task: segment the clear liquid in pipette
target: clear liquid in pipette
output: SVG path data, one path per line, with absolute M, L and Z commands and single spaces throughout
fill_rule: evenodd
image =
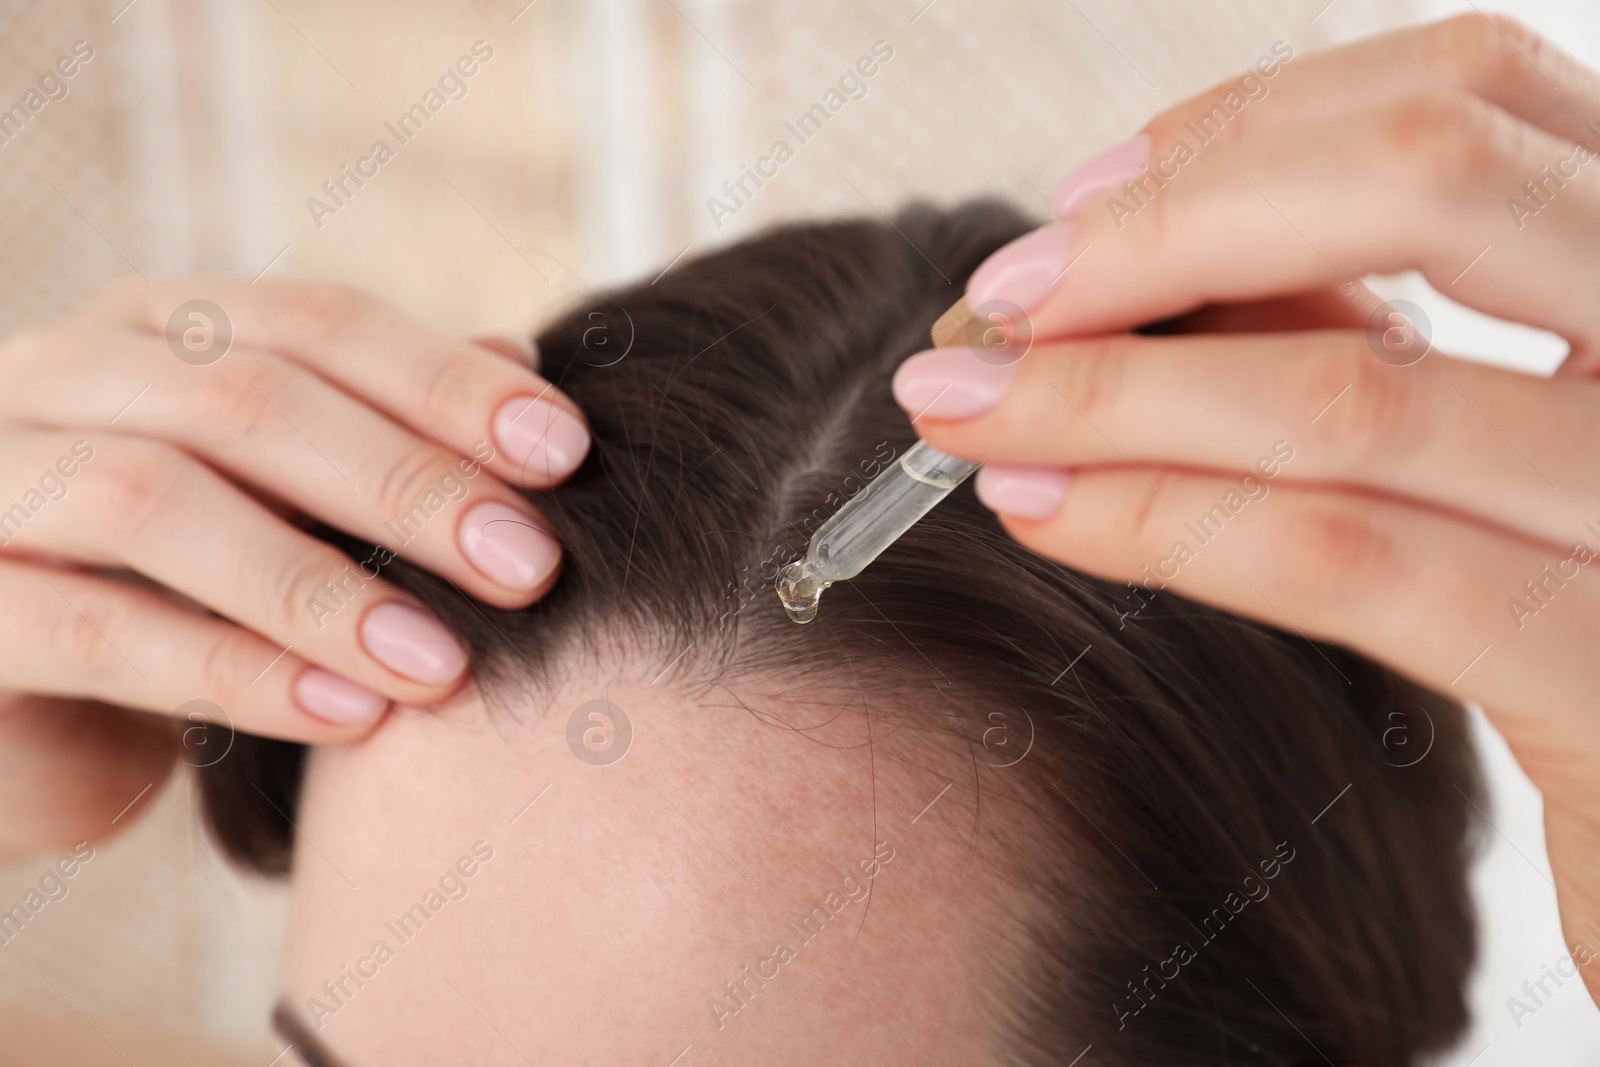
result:
M 791 621 L 806 624 L 816 617 L 821 594 L 834 582 L 854 577 L 977 468 L 978 464 L 947 455 L 919 441 L 830 518 L 814 535 L 804 556 L 783 568 L 776 577 L 776 591 Z

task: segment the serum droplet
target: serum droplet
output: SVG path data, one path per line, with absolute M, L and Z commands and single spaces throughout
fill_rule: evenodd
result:
M 821 593 L 829 583 L 820 583 L 809 574 L 802 559 L 790 563 L 779 572 L 776 583 L 776 590 L 786 612 L 794 623 L 803 624 L 813 621 L 817 615 Z

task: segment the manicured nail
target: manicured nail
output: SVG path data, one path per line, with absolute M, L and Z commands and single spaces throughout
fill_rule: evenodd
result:
M 1141 134 L 1117 144 L 1075 168 L 1059 183 L 1051 198 L 1051 212 L 1059 219 L 1068 219 L 1088 201 L 1108 193 L 1141 173 L 1148 163 L 1152 138 L 1147 134 Z
M 966 289 L 968 305 L 975 308 L 994 300 L 1006 301 L 1026 311 L 1042 302 L 1068 267 L 1072 228 L 1069 223 L 1053 222 L 1006 245 L 990 256 L 969 279 Z
M 1068 470 L 987 464 L 978 471 L 974 487 L 981 503 L 998 514 L 1034 520 L 1047 519 L 1059 509 L 1072 476 Z
M 499 448 L 522 470 L 551 482 L 573 473 L 581 463 L 589 447 L 590 435 L 581 421 L 561 407 L 547 401 L 530 396 L 517 396 L 503 403 L 494 417 L 493 430 Z
M 898 404 L 916 421 L 923 417 L 953 420 L 973 418 L 992 409 L 1004 395 L 1013 376 L 1015 364 L 999 365 L 985 361 L 969 348 L 928 349 L 909 358 L 897 368 L 892 381 L 893 394 Z
M 505 588 L 518 591 L 530 589 L 540 584 L 553 572 L 560 560 L 561 551 L 553 536 L 524 513 L 502 503 L 490 501 L 479 504 L 463 516 L 458 529 L 458 542 L 465 556 L 483 574 Z
M 373 658 L 400 674 L 425 684 L 443 684 L 454 680 L 466 666 L 466 655 L 452 635 L 435 619 L 416 608 L 397 601 L 389 601 L 378 605 L 368 612 L 361 625 L 361 641 Z
M 381 717 L 389 703 L 387 698 L 334 673 L 312 666 L 300 674 L 293 686 L 294 697 L 302 708 L 317 718 L 339 725 L 362 725 L 371 723 Z

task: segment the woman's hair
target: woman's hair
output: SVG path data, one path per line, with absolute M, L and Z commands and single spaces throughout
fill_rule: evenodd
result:
M 1278 631 L 1182 599 L 1086 577 L 1020 549 L 964 485 L 856 578 L 825 593 L 817 623 L 791 624 L 771 587 L 778 567 L 799 555 L 816 526 L 916 439 L 888 388 L 896 364 L 927 344 L 929 327 L 986 255 L 1031 226 L 1008 207 L 981 201 L 947 211 L 916 205 L 893 220 L 791 225 L 677 267 L 655 282 L 593 298 L 539 336 L 543 371 L 584 409 L 593 449 L 569 484 L 528 495 L 548 516 L 565 548 L 564 574 L 548 598 L 520 611 L 469 603 L 448 583 L 400 561 L 388 573 L 462 637 L 486 694 L 530 683 L 557 657 L 614 633 L 663 656 L 693 649 L 677 671 L 787 677 L 807 673 L 853 687 L 850 670 L 925 729 L 960 734 L 980 764 L 1016 764 L 984 773 L 1026 804 L 1025 848 L 1005 853 L 1020 898 L 994 1003 L 999 1057 L 1026 1064 L 1068 1064 L 1092 1043 L 1095 1064 L 1406 1064 L 1454 1042 L 1467 1022 L 1462 989 L 1476 948 L 1466 877 L 1471 852 L 1467 801 L 1479 788 L 1462 709 L 1341 648 Z M 296 744 L 239 736 L 231 757 L 202 772 L 207 815 L 224 848 L 242 864 L 273 874 L 287 870 L 304 750 Z M 1015 740 L 1002 760 L 985 746 L 998 714 Z M 360 556 L 372 550 L 329 531 L 325 536 Z

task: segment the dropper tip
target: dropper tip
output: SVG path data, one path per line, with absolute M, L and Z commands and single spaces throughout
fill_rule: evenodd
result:
M 814 620 L 818 612 L 820 596 L 826 585 L 808 574 L 804 559 L 794 561 L 780 570 L 775 585 L 777 593 L 790 619 L 797 624 L 805 624 Z

